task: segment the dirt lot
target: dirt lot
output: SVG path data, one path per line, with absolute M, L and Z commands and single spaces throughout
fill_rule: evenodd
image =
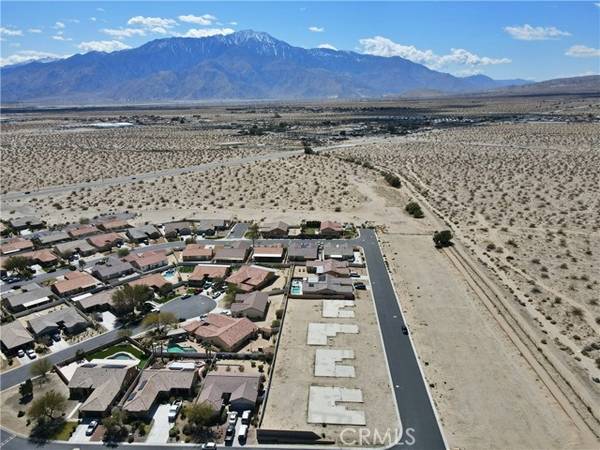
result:
M 20 402 L 19 385 L 0 392 L 1 405 L 0 408 L 2 426 L 21 434 L 29 435 L 32 427 L 27 425 L 28 418 L 26 414 L 18 418 L 19 411 L 27 412 L 32 403 L 24 404 Z M 39 379 L 33 381 L 34 396 L 33 400 L 40 397 L 51 390 L 61 393 L 68 398 L 69 396 L 69 390 L 62 380 L 55 373 L 49 373 L 47 381 L 43 382 Z M 78 401 L 68 400 L 65 410 L 67 416 L 77 404 Z
M 364 410 L 366 418 L 366 429 L 394 429 L 399 425 L 388 373 L 381 346 L 381 340 L 374 309 L 369 291 L 362 291 L 354 307 L 355 319 L 325 319 L 321 317 L 322 300 L 289 299 L 271 387 L 261 428 L 268 429 L 307 430 L 316 432 L 326 438 L 339 442 L 339 433 L 346 427 L 339 425 L 327 425 L 327 427 L 307 423 L 309 385 L 334 386 L 362 389 L 364 403 L 347 405 L 349 409 Z M 312 322 L 322 322 L 359 324 L 359 335 L 338 334 L 334 340 L 335 348 L 353 349 L 355 357 L 351 364 L 355 367 L 356 378 L 317 378 L 313 377 L 315 352 L 317 347 L 306 345 L 308 324 Z

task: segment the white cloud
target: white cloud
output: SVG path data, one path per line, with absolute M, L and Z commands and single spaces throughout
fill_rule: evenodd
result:
M 511 60 L 507 58 L 493 58 L 477 55 L 464 49 L 458 49 L 452 48 L 450 53 L 445 55 L 438 55 L 431 50 L 422 50 L 410 45 L 404 45 L 396 43 L 389 39 L 381 36 L 374 36 L 376 37 L 360 39 L 360 51 L 367 54 L 386 57 L 399 56 L 408 60 L 425 65 L 433 69 L 438 69 L 453 65 L 469 67 L 511 63 Z
M 65 37 L 62 33 L 63 32 L 58 32 L 57 34 L 52 36 L 52 39 L 58 41 L 70 41 L 73 39 Z
M 308 28 L 309 31 L 314 32 L 324 32 L 325 30 L 326 29 L 322 27 L 312 26 Z
M 96 7 L 96 11 L 101 12 L 105 12 L 105 9 L 101 8 L 102 7 L 98 7 L 97 9 Z
M 186 33 L 182 34 L 175 34 L 175 36 L 182 37 L 200 38 L 213 36 L 220 35 L 227 35 L 232 33 L 236 30 L 229 28 L 212 28 L 208 29 L 189 29 Z
M 332 45 L 328 43 L 324 43 L 319 45 L 318 44 L 318 48 L 328 49 L 333 50 L 337 50 L 337 48 Z
M 3 36 L 22 36 L 23 34 L 22 30 L 17 29 L 13 29 L 4 27 L 0 27 L 0 35 Z
M 198 25 L 210 25 L 218 19 L 214 16 L 209 14 L 205 14 L 201 16 L 196 16 L 191 14 L 189 15 L 181 15 L 177 18 L 182 22 L 190 23 Z
M 93 22 L 96 22 L 97 20 L 97 18 L 95 17 L 90 17 L 90 18 L 89 20 Z
M 506 32 L 515 39 L 520 40 L 532 41 L 535 40 L 541 40 L 558 39 L 562 37 L 572 35 L 569 32 L 560 30 L 555 27 L 542 27 L 540 26 L 534 27 L 528 24 L 520 26 L 508 26 L 503 29 Z
M 31 33 L 37 34 L 42 33 L 42 30 L 38 28 L 30 28 L 27 30 L 30 34 Z
M 238 24 L 238 22 L 234 21 L 228 23 L 233 26 L 237 26 Z
M 127 38 L 135 36 L 144 36 L 146 32 L 142 29 L 134 28 L 121 28 L 117 29 L 105 28 L 101 30 L 104 33 L 116 38 Z
M 110 40 L 108 41 L 91 41 L 81 42 L 78 46 L 79 49 L 85 52 L 93 51 L 106 52 L 110 52 L 127 49 L 131 47 L 119 41 L 115 40 Z
M 573 45 L 566 51 L 565 55 L 573 57 L 582 58 L 589 58 L 600 57 L 600 49 L 588 47 L 584 45 Z
M 54 26 L 53 28 L 56 29 L 63 29 L 65 28 L 65 24 L 63 22 L 57 21 Z
M 27 50 L 25 50 L 13 54 L 5 58 L 0 58 L 0 66 L 12 65 L 37 60 L 50 58 L 55 59 L 66 57 L 66 56 L 56 54 L 47 52 L 43 52 Z
M 135 25 L 140 26 L 149 30 L 153 32 L 162 34 L 166 34 L 166 30 L 178 24 L 175 20 L 166 18 L 154 17 L 135 16 L 129 19 L 127 23 L 129 25 Z

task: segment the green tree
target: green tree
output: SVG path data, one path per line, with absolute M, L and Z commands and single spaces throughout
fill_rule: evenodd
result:
M 210 356 L 212 352 L 216 350 L 216 348 L 210 342 L 206 341 L 202 341 L 201 343 L 201 347 L 205 350 L 206 354 Z
M 117 442 L 123 439 L 127 433 L 127 429 L 124 423 L 126 419 L 125 412 L 117 408 L 114 408 L 111 413 L 111 415 L 107 417 L 102 420 L 102 424 L 105 428 L 104 441 L 111 442 Z
M 411 201 L 406 205 L 405 210 L 412 216 L 416 218 L 423 218 L 424 214 L 420 206 L 417 202 Z
M 388 172 L 384 176 L 385 179 L 387 183 L 391 186 L 396 188 L 400 188 L 401 186 L 401 182 L 400 178 L 396 175 Z
M 436 248 L 440 248 L 449 246 L 453 245 L 451 241 L 453 237 L 451 230 L 444 230 L 442 231 L 436 231 L 433 236 L 433 240 Z
M 122 258 L 123 257 L 128 256 L 130 252 L 128 248 L 121 248 L 117 251 L 117 255 Z
M 169 312 L 158 312 L 149 314 L 142 320 L 142 325 L 146 328 L 156 327 L 159 333 L 165 328 L 178 323 L 177 317 L 173 313 Z
M 11 272 L 15 272 L 21 276 L 25 277 L 29 276 L 30 272 L 29 265 L 31 264 L 31 260 L 29 258 L 22 256 L 11 256 L 4 262 L 3 266 L 5 270 Z
M 33 396 L 33 384 L 31 380 L 32 379 L 27 379 L 25 382 L 19 385 L 19 392 L 21 396 L 21 398 L 28 398 Z
M 42 377 L 42 379 L 47 379 L 48 372 L 52 369 L 52 365 L 50 361 L 46 358 L 42 358 L 35 361 L 31 364 L 30 368 L 30 372 L 33 377 Z
M 143 285 L 138 285 L 132 286 L 128 284 L 115 291 L 112 295 L 112 302 L 115 309 L 119 315 L 128 315 L 133 314 L 136 308 L 140 308 L 143 303 L 153 298 L 153 292 L 150 287 Z
M 65 410 L 67 403 L 67 398 L 63 395 L 53 390 L 50 390 L 39 398 L 34 401 L 28 412 L 29 417 L 39 422 L 48 421 L 52 421 L 59 417 Z
M 207 403 L 203 402 L 186 406 L 185 410 L 185 414 L 187 418 L 189 423 L 200 429 L 210 425 L 214 420 L 215 412 L 211 405 Z

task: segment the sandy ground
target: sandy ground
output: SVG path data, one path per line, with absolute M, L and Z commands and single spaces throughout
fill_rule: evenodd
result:
M 364 404 L 347 404 L 347 409 L 357 409 L 365 412 L 367 429 L 396 430 L 398 421 L 387 369 L 381 345 L 381 340 L 370 291 L 360 291 L 360 295 L 355 302 L 355 318 L 347 318 L 325 319 L 321 317 L 322 300 L 289 299 L 271 386 L 261 427 L 267 429 L 304 430 L 311 431 L 339 443 L 339 434 L 347 426 L 330 424 L 326 427 L 307 423 L 309 387 L 313 385 L 320 386 L 337 386 L 362 390 Z M 356 378 L 344 378 L 314 377 L 314 360 L 317 347 L 306 344 L 308 326 L 310 322 L 326 323 L 324 322 L 359 324 L 359 335 L 339 334 L 332 340 L 333 344 L 327 348 L 354 349 L 355 359 L 346 363 L 355 366 Z M 372 370 L 378 366 L 383 370 Z
M 0 397 L 2 405 L 0 417 L 2 426 L 21 434 L 28 435 L 31 430 L 31 426 L 27 426 L 27 414 L 21 417 L 17 417 L 19 411 L 27 412 L 32 402 L 23 405 L 20 401 L 19 386 L 17 385 L 0 393 Z M 33 381 L 34 387 L 34 400 L 49 391 L 54 390 L 69 398 L 69 391 L 66 385 L 55 373 L 49 373 L 47 381 L 43 382 L 40 379 Z M 68 415 L 78 402 L 73 400 L 68 400 L 65 412 Z
M 309 218 L 349 221 L 360 224 L 371 220 L 378 225 L 384 248 L 421 359 L 451 448 L 595 448 L 597 444 L 570 418 L 498 322 L 449 258 L 432 249 L 431 234 L 439 226 L 428 211 L 426 219 L 414 220 L 403 211 L 406 204 L 414 196 L 428 202 L 452 226 L 471 259 L 480 259 L 512 310 L 527 326 L 529 335 L 544 357 L 553 360 L 589 398 L 600 399 L 597 377 L 600 354 L 598 291 L 600 200 L 599 124 L 591 123 L 508 123 L 458 128 L 399 137 L 368 137 L 357 147 L 337 150 L 330 156 L 303 156 L 198 174 L 191 174 L 102 190 L 86 190 L 55 198 L 43 197 L 25 204 L 15 202 L 2 204 L 3 217 L 34 212 L 57 224 L 108 211 L 130 209 L 139 214 L 134 223 L 161 222 L 193 215 L 205 217 L 237 217 L 244 220 L 298 222 Z M 314 105 L 277 110 L 283 120 L 298 120 L 298 135 L 309 132 L 324 136 L 345 127 L 342 119 L 366 120 L 375 114 L 401 114 L 412 109 L 439 114 L 465 114 L 501 112 L 560 112 L 566 114 L 598 114 L 598 103 L 585 99 L 505 99 L 492 104 L 473 98 L 456 110 L 451 101 L 408 101 L 403 108 L 383 103 L 379 112 L 362 105 L 340 106 L 336 112 Z M 354 162 L 340 160 L 335 157 L 360 159 L 397 172 L 414 187 L 414 194 L 405 186 L 398 190 L 386 185 L 381 175 Z M 254 120 L 273 117 L 274 109 L 266 105 L 253 111 L 232 109 L 220 111 L 217 121 Z M 30 134 L 43 125 L 32 123 Z M 325 126 L 325 120 L 339 121 Z

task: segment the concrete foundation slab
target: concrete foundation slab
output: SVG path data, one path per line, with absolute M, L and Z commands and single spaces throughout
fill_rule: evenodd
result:
M 345 360 L 350 359 L 354 359 L 354 352 L 350 349 L 328 349 L 320 348 L 316 350 L 315 361 L 314 375 L 321 377 L 334 377 L 355 378 L 355 369 L 352 365 L 337 364 Z
M 363 403 L 362 392 L 360 389 L 355 389 L 336 387 L 314 386 L 310 386 L 308 413 L 308 423 L 351 425 L 366 425 L 366 420 L 364 411 L 347 409 L 346 406 L 337 404 L 342 402 L 347 403 Z
M 322 317 L 327 318 L 354 318 L 355 316 L 354 311 L 348 309 L 355 306 L 354 301 L 348 300 L 323 300 L 322 305 Z
M 358 325 L 351 324 L 329 323 L 309 323 L 308 328 L 307 345 L 328 345 L 328 338 L 335 337 L 338 333 L 357 334 L 359 333 Z

